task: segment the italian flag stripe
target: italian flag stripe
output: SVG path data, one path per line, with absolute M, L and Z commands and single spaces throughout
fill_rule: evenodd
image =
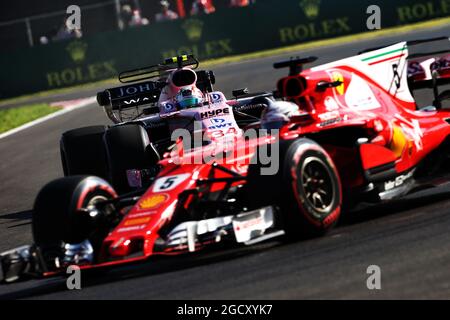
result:
M 369 63 L 369 65 L 373 65 L 387 61 L 402 57 L 402 56 L 406 55 L 402 53 L 402 54 L 390 57 L 380 60 L 374 61 Z
M 404 50 L 404 48 L 399 48 L 401 49 L 397 49 L 390 51 L 382 53 L 369 57 L 362 59 L 362 61 L 367 61 L 382 57 L 395 53 L 400 52 Z

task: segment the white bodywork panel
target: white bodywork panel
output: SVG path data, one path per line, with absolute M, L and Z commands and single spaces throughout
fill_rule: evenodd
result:
M 385 90 L 400 100 L 410 103 L 414 103 L 414 99 L 412 96 L 408 86 L 407 79 L 408 63 L 407 65 L 408 50 L 406 41 L 397 44 L 377 50 L 318 66 L 310 69 L 316 71 L 326 70 L 333 73 L 333 67 L 338 68 L 347 66 L 357 71 L 362 73 L 374 81 Z M 354 80 L 360 83 L 364 82 L 360 77 L 353 77 Z M 354 90 L 358 90 L 358 85 L 356 85 Z M 376 106 L 368 106 L 369 109 Z M 350 87 L 353 86 L 351 82 Z

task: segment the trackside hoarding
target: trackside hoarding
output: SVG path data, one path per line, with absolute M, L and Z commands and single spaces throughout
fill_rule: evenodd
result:
M 144 27 L 101 33 L 88 37 L 37 46 L 12 52 L 0 52 L 0 99 L 41 91 L 66 87 L 114 77 L 121 71 L 158 63 L 165 57 L 188 53 L 193 53 L 202 60 L 258 51 L 322 39 L 367 32 L 366 21 L 369 16 L 366 12 L 368 6 L 375 4 L 381 8 L 381 27 L 385 28 L 429 20 L 434 18 L 450 16 L 450 0 L 381 0 L 377 1 L 363 0 L 356 1 L 352 0 L 259 0 L 255 5 L 248 7 L 222 10 L 213 14 L 193 17 L 168 22 L 154 23 Z

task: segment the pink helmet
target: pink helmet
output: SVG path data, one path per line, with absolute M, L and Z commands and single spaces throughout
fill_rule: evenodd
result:
M 195 107 L 200 106 L 203 104 L 204 100 L 204 96 L 202 92 L 197 88 L 194 86 L 187 86 L 189 87 L 184 87 L 180 89 L 175 98 L 176 106 L 178 110 L 191 108 Z

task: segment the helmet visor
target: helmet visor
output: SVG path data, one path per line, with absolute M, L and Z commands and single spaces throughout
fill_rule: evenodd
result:
M 179 109 L 185 109 L 194 107 L 200 104 L 201 102 L 199 98 L 193 97 L 188 97 L 190 98 L 185 98 L 182 100 L 178 102 L 178 105 Z

